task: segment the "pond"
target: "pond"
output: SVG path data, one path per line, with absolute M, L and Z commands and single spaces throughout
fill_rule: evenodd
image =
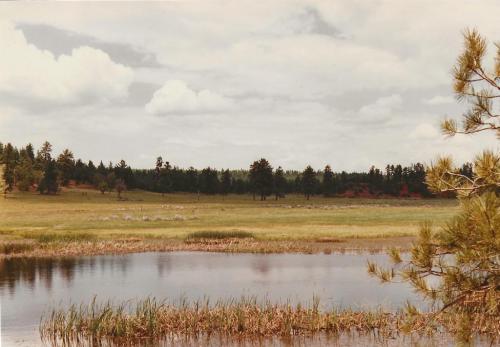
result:
M 169 252 L 163 253 L 145 253 L 83 257 L 59 258 L 8 259 L 0 261 L 1 335 L 3 346 L 27 346 L 40 345 L 38 327 L 41 315 L 52 307 L 89 301 L 96 295 L 98 299 L 118 301 L 143 298 L 150 296 L 174 301 L 181 298 L 196 299 L 210 298 L 214 300 L 254 296 L 261 300 L 301 302 L 307 304 L 315 296 L 320 297 L 322 308 L 339 307 L 395 309 L 404 305 L 407 300 L 418 306 L 424 305 L 406 284 L 382 284 L 367 274 L 366 265 L 368 259 L 381 264 L 388 264 L 388 256 L 381 254 L 237 254 L 194 252 Z

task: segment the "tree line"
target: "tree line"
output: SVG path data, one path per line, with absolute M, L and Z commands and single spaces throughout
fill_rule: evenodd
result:
M 252 194 L 255 199 L 266 200 L 269 196 L 277 200 L 283 198 L 288 194 L 304 194 L 307 200 L 313 195 L 363 197 L 392 196 L 405 197 L 413 196 L 428 197 L 432 195 L 425 183 L 425 167 L 420 162 L 409 166 L 395 165 L 387 165 L 384 170 L 372 167 L 366 172 L 334 172 L 328 164 L 320 171 L 308 166 L 302 171 L 285 170 L 281 167 L 274 168 L 265 158 L 252 162 L 247 170 L 216 169 L 209 167 L 199 170 L 192 167 L 185 169 L 172 165 L 161 157 L 157 158 L 152 169 L 133 169 L 123 159 L 114 165 L 111 161 L 106 166 L 102 161 L 97 165 L 91 161 L 86 162 L 75 158 L 73 152 L 67 148 L 57 156 L 53 156 L 52 145 L 47 141 L 36 152 L 31 144 L 18 148 L 9 143 L 3 145 L 0 141 L 0 164 L 3 168 L 3 191 L 8 192 L 16 188 L 21 191 L 37 190 L 42 194 L 56 194 L 61 186 L 78 185 L 92 186 L 103 193 L 117 191 L 119 198 L 125 189 L 139 189 L 161 193 L 186 192 L 208 194 Z M 462 166 L 461 173 L 472 178 L 472 165 L 468 163 Z

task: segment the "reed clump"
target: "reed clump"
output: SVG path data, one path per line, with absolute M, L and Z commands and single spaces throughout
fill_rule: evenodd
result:
M 199 231 L 190 233 L 186 237 L 186 241 L 197 240 L 215 240 L 232 239 L 236 239 L 255 238 L 254 234 L 246 231 Z
M 0 243 L 0 254 L 8 255 L 21 253 L 33 251 L 35 247 L 36 246 L 32 243 L 20 242 L 2 242 L 4 243 Z
M 89 305 L 73 305 L 66 309 L 56 309 L 41 319 L 40 332 L 43 339 L 53 339 L 66 340 L 88 338 L 102 340 L 128 341 L 145 338 L 160 339 L 175 334 L 190 336 L 201 334 L 217 334 L 229 336 L 254 337 L 308 335 L 317 333 L 338 334 L 348 333 L 371 334 L 381 337 L 390 337 L 402 333 L 415 333 L 430 334 L 444 329 L 451 332 L 458 329 L 459 318 L 447 316 L 439 317 L 434 324 L 428 324 L 430 313 L 385 312 L 381 310 L 369 311 L 357 311 L 350 309 L 333 309 L 326 311 L 320 310 L 319 300 L 315 297 L 311 305 L 278 304 L 269 302 L 260 303 L 254 298 L 219 301 L 211 304 L 209 299 L 190 302 L 183 300 L 176 304 L 171 304 L 151 297 L 134 303 L 129 302 L 116 305 L 109 302 L 99 303 L 94 299 Z M 484 323 L 479 317 L 478 321 L 468 322 L 474 333 L 483 333 Z M 490 332 L 499 331 L 500 323 L 487 326 Z
M 94 241 L 98 238 L 95 234 L 87 232 L 26 232 L 21 235 L 25 238 L 32 239 L 41 243 L 66 242 L 83 242 Z

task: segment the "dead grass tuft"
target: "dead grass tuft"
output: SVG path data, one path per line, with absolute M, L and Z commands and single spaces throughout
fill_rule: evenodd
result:
M 320 310 L 319 299 L 314 297 L 311 305 L 274 304 L 269 301 L 259 304 L 255 298 L 242 298 L 238 300 L 223 300 L 211 304 L 209 299 L 191 302 L 183 299 L 176 305 L 150 298 L 132 303 L 130 301 L 117 305 L 107 302 L 99 305 L 95 298 L 89 305 L 73 305 L 66 309 L 55 309 L 41 319 L 39 330 L 43 340 L 69 340 L 89 339 L 100 341 L 108 340 L 127 344 L 136 339 L 158 339 L 174 334 L 189 336 L 201 334 L 219 334 L 227 336 L 249 337 L 309 335 L 317 333 L 340 334 L 344 333 L 373 334 L 386 338 L 393 337 L 401 333 L 428 335 L 438 332 L 446 331 L 455 335 L 460 332 L 460 322 L 462 318 L 456 315 L 441 315 L 436 317 L 431 313 L 385 312 L 381 310 L 369 311 L 357 311 L 350 309 L 334 309 L 326 311 Z M 485 322 L 482 315 L 469 321 L 470 334 L 487 334 L 490 338 L 498 340 L 500 336 L 500 325 L 498 321 Z M 428 324 L 431 314 L 435 319 L 433 324 Z
M 186 240 L 212 239 L 218 240 L 223 239 L 237 239 L 252 238 L 256 238 L 252 233 L 244 231 L 197 231 L 187 235 Z
M 0 243 L 0 254 L 9 255 L 22 253 L 32 251 L 34 250 L 35 246 L 33 243 L 21 242 L 2 242 L 4 243 Z

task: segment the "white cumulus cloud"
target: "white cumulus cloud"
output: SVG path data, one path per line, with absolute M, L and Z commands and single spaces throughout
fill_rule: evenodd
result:
M 377 122 L 386 121 L 394 117 L 393 112 L 401 107 L 403 100 L 399 94 L 394 94 L 384 97 L 377 99 L 374 103 L 366 105 L 360 108 L 359 115 L 365 120 L 371 122 Z
M 230 109 L 233 105 L 232 99 L 226 97 L 205 89 L 198 92 L 188 87 L 184 81 L 178 80 L 169 80 L 158 90 L 154 94 L 151 100 L 146 104 L 145 108 L 148 113 L 157 115 L 168 114 L 188 114 L 201 113 L 222 112 Z
M 450 104 L 455 102 L 454 98 L 450 96 L 444 96 L 438 95 L 431 98 L 422 100 L 423 103 L 429 105 L 441 105 Z
M 84 46 L 74 49 L 70 55 L 61 55 L 57 57 L 48 51 L 39 49 L 33 45 L 28 43 L 22 32 L 18 30 L 8 21 L 2 21 L 0 25 L 0 91 L 14 97 L 31 100 L 61 104 L 69 104 L 86 103 L 121 98 L 127 95 L 129 85 L 133 82 L 134 75 L 132 69 L 114 62 L 110 58 L 106 53 L 100 50 Z
M 438 137 L 440 133 L 439 132 L 434 126 L 428 123 L 422 123 L 418 125 L 417 125 L 410 135 L 410 138 L 415 139 L 421 140 L 426 139 L 434 139 Z

